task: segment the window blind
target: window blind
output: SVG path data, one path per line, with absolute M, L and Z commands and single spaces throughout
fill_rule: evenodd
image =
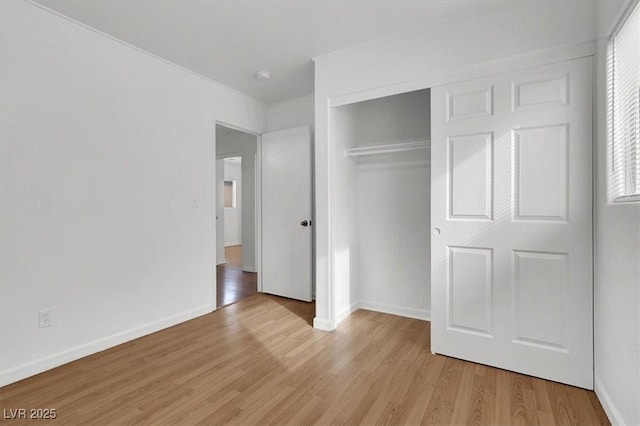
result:
M 612 35 L 608 45 L 607 60 L 607 84 L 608 106 L 607 110 L 609 157 L 610 163 L 609 196 L 614 201 L 640 201 L 640 2 L 635 1 L 626 15 Z

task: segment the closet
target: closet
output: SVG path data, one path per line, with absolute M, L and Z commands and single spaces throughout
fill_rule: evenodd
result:
M 430 302 L 430 92 L 428 89 L 341 106 L 333 109 L 334 177 L 331 188 L 337 196 L 333 205 L 334 287 L 334 297 L 338 322 L 355 310 L 361 308 L 428 320 Z

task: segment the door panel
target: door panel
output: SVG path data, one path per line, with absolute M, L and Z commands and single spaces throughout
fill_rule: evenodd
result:
M 439 353 L 591 389 L 593 385 L 592 335 L 592 103 L 591 58 L 574 60 L 440 87 L 432 89 L 432 240 L 432 351 Z
M 566 306 L 566 288 L 568 272 L 568 255 L 560 253 L 528 252 L 513 250 L 514 278 L 513 285 L 515 321 L 516 331 L 514 341 L 520 343 L 531 343 L 553 348 L 562 349 L 566 346 L 563 325 L 563 306 Z M 544 306 L 544 316 L 539 315 L 539 306 Z
M 469 90 L 454 91 L 447 93 L 447 121 L 462 119 L 466 119 L 474 117 L 490 116 L 493 112 L 493 88 L 490 84 L 485 87 L 479 85 L 479 89 L 474 87 Z
M 449 310 L 448 327 L 462 331 L 466 331 L 491 337 L 492 329 L 491 319 L 492 313 L 492 270 L 493 266 L 491 249 L 479 248 L 449 247 L 449 269 L 448 274 Z
M 514 171 L 515 181 L 514 188 L 515 218 L 522 220 L 566 220 L 568 203 L 567 183 L 568 179 L 567 158 L 567 141 L 568 125 L 563 125 L 514 130 Z
M 458 136 L 447 138 L 448 148 L 448 158 L 447 169 L 450 177 L 448 191 L 449 217 L 459 219 L 472 219 L 491 220 L 492 213 L 492 133 Z
M 311 177 L 310 130 L 308 126 L 262 134 L 262 141 L 262 286 L 263 292 L 305 301 L 311 301 L 312 295 L 311 272 Z M 302 225 L 302 221 L 307 221 L 307 225 Z

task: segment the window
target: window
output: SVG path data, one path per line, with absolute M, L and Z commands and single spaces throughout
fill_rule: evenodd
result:
M 635 0 L 612 35 L 608 45 L 607 58 L 607 95 L 608 151 L 610 176 L 609 183 L 609 196 L 615 202 L 640 201 L 640 2 Z
M 236 180 L 224 180 L 224 208 L 236 208 Z

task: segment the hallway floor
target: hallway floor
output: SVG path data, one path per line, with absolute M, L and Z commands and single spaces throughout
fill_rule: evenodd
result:
M 257 289 L 257 273 L 248 272 L 242 271 L 242 245 L 230 246 L 225 248 L 225 254 L 226 264 L 217 265 L 217 296 L 216 305 L 218 308 L 232 304 L 237 302 L 256 293 Z

